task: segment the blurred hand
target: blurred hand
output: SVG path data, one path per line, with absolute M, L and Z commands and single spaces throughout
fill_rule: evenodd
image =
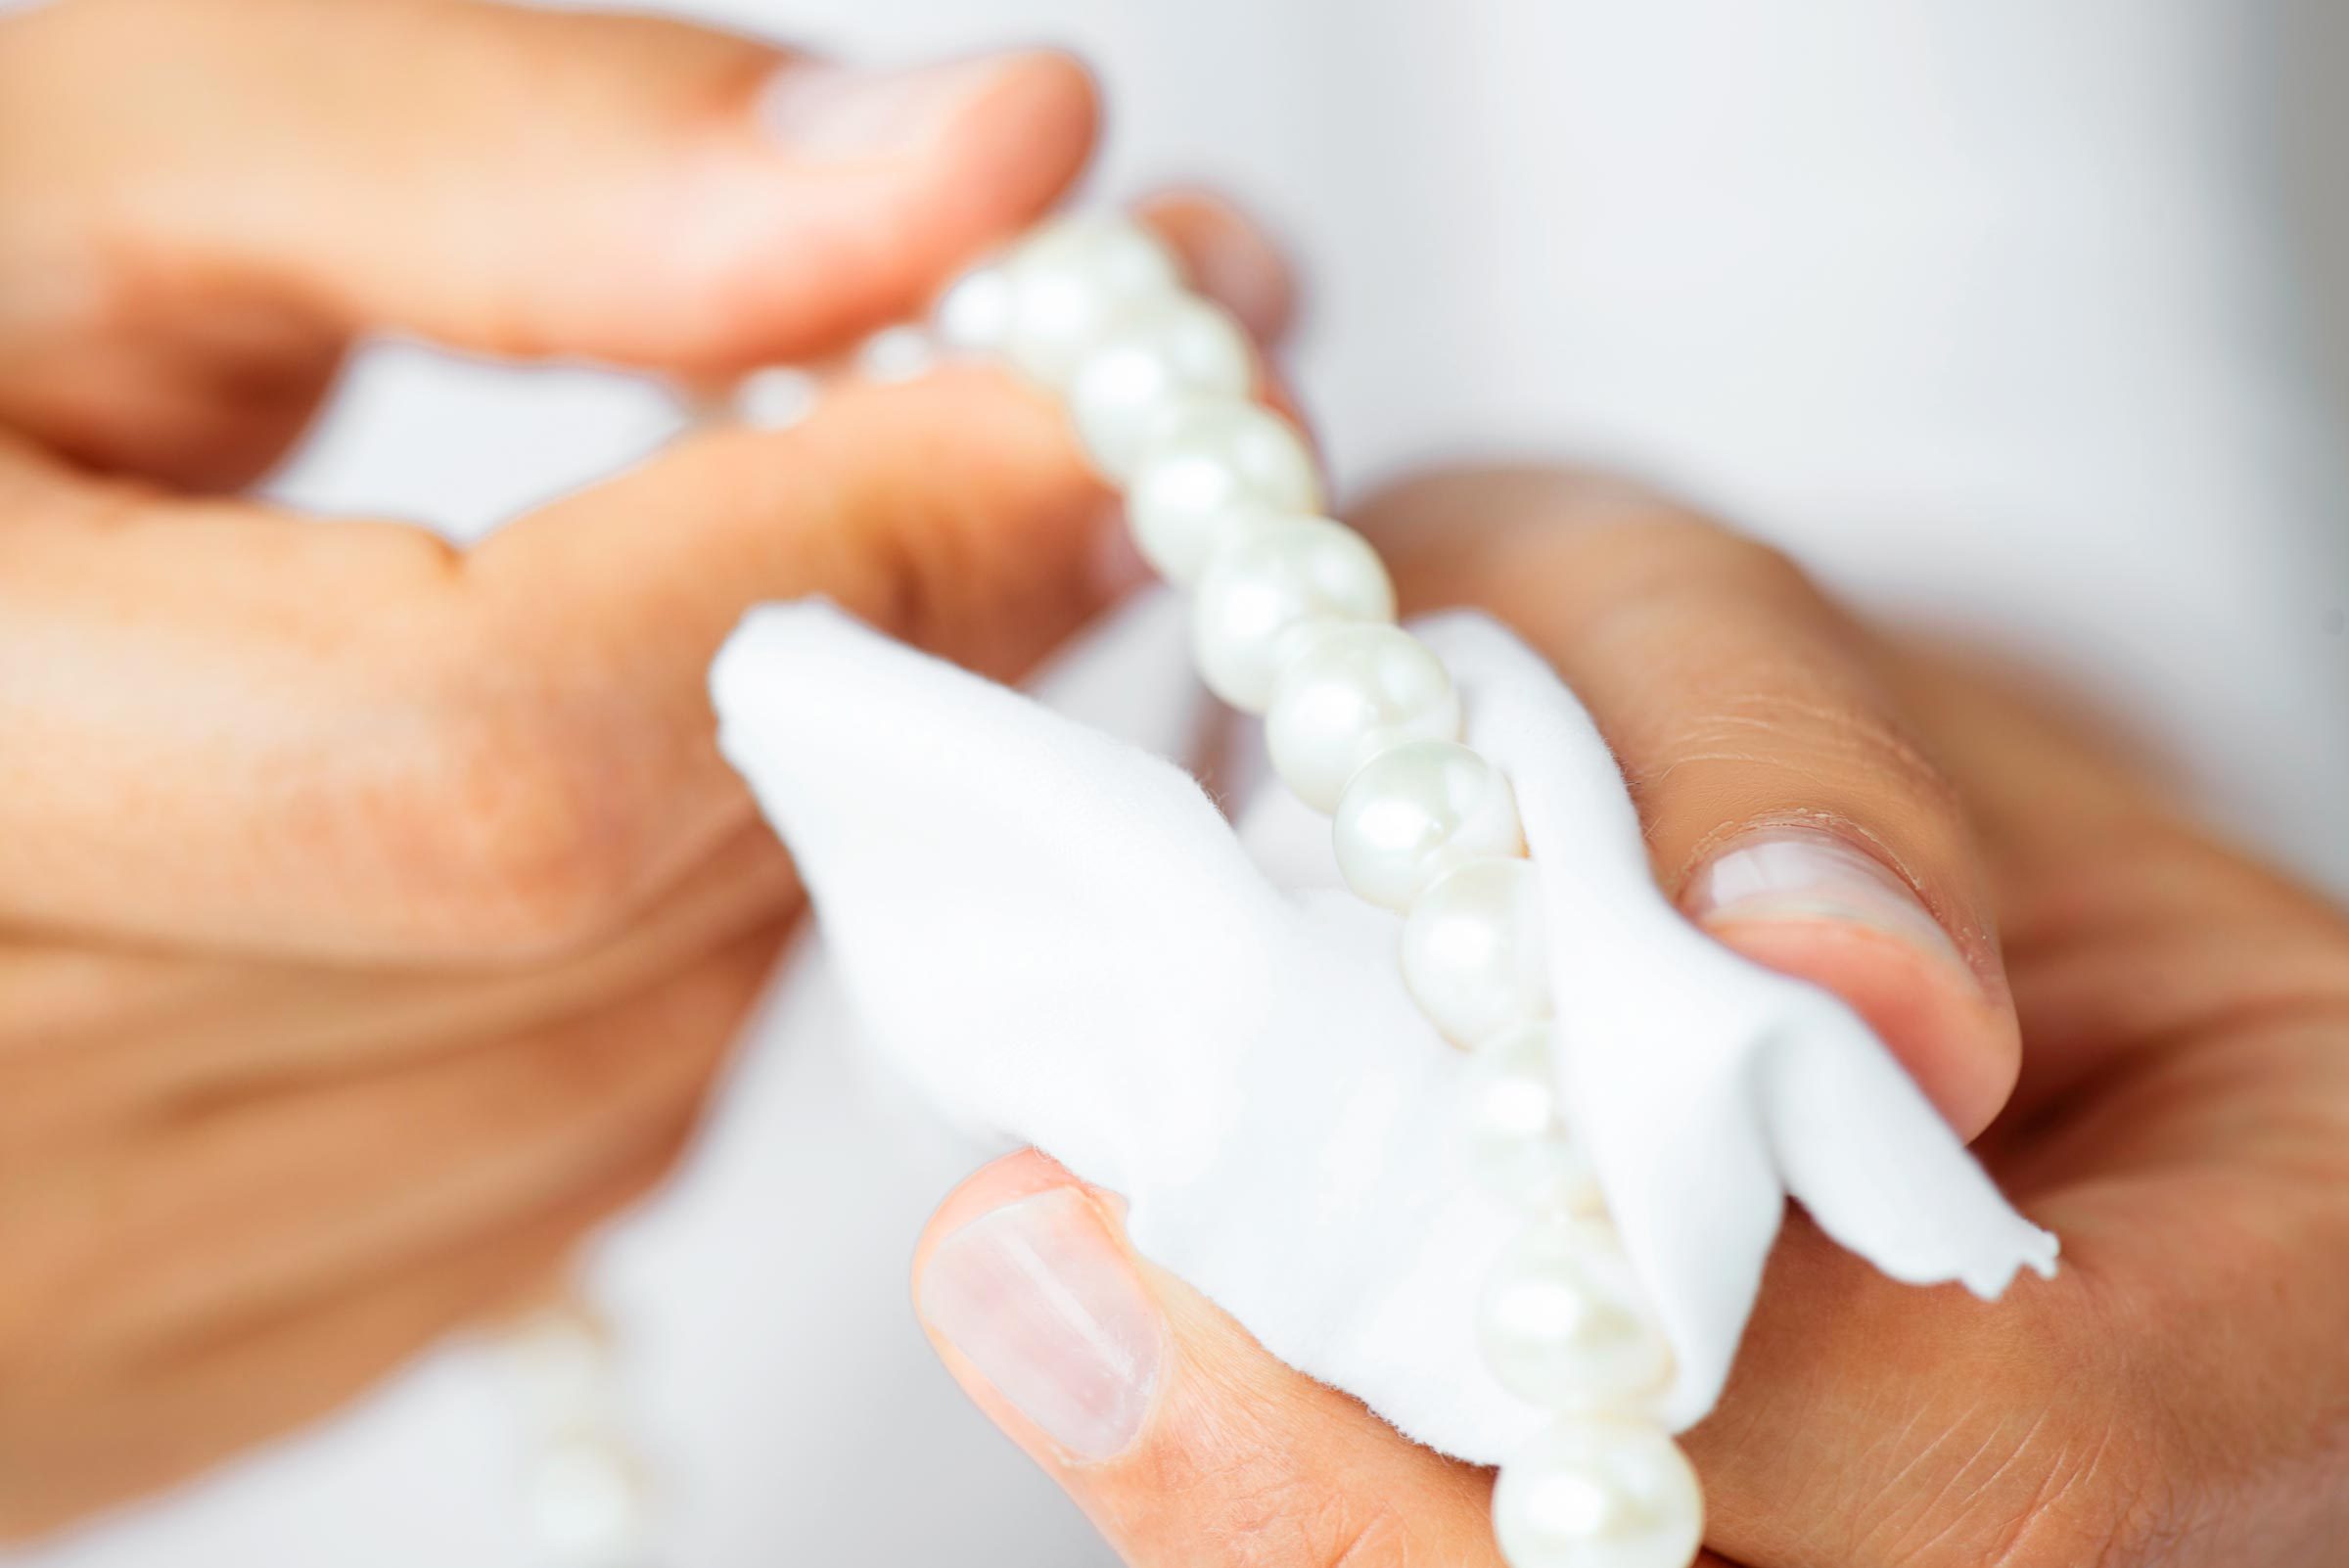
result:
M 1686 1441 L 1708 1490 L 1708 1562 L 1765 1568 L 2324 1568 L 2349 1547 L 2349 1360 L 2339 1349 L 2349 1290 L 2349 919 L 2196 827 L 2119 748 L 1986 669 L 1880 638 L 1845 618 L 1773 554 L 1631 489 L 1551 473 L 1443 476 L 1391 493 L 1365 519 L 1416 609 L 1484 605 L 1542 648 L 1590 707 L 1632 778 L 1662 884 L 1726 944 L 1837 991 L 1866 1015 L 2025 1210 L 2063 1240 L 2062 1272 L 1993 1302 L 1892 1283 L 1792 1217 L 1723 1404 Z M 1354 1402 L 1278 1364 L 1209 1302 L 1129 1251 L 1115 1201 L 1032 1153 L 983 1171 L 936 1216 L 916 1259 L 916 1299 L 944 1360 L 976 1400 L 1072 1493 L 1136 1568 L 1493 1564 L 1489 1475 L 1409 1445 Z
M 788 433 L 712 432 L 521 520 L 471 553 L 393 523 L 320 524 L 217 496 L 264 471 L 307 422 L 354 333 L 395 329 L 492 355 L 580 355 L 705 379 L 827 350 L 916 307 L 959 265 L 1046 208 L 1087 157 L 1095 112 L 1084 74 L 1049 54 L 863 74 L 680 24 L 420 0 L 86 0 L 0 21 L 0 1536 L 25 1534 L 177 1476 L 333 1405 L 454 1322 L 539 1289 L 581 1230 L 654 1178 L 676 1148 L 800 899 L 788 863 L 713 746 L 706 664 L 747 605 L 820 591 L 881 627 L 1002 677 L 1018 673 L 1098 603 L 1102 503 L 1052 411 L 1003 381 L 959 370 L 898 388 L 845 386 Z M 1262 328 L 1281 301 L 1277 263 L 1221 208 L 1186 202 L 1154 214 L 1201 275 Z

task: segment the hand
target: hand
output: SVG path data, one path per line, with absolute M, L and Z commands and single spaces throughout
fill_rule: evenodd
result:
M 1386 496 L 1366 516 L 1415 608 L 1488 607 L 1544 651 L 1591 708 L 1631 776 L 1663 885 L 1716 936 L 1759 960 L 1832 988 L 1866 1015 L 2025 1210 L 2063 1240 L 2062 1271 L 1992 1303 L 1891 1283 L 1792 1216 L 1724 1403 L 1685 1439 L 1708 1491 L 1708 1564 L 1766 1568 L 2300 1568 L 2335 1563 L 2349 1533 L 2349 1377 L 2339 1308 L 2349 1292 L 2349 925 L 2340 911 L 2205 833 L 2108 736 L 1983 666 L 1881 637 L 1844 618 L 1779 557 L 1630 488 L 1552 473 L 1444 476 Z M 1115 1202 L 1032 1152 L 985 1170 L 941 1209 L 918 1252 L 916 1296 L 943 1356 L 976 1400 L 1070 1491 L 1137 1568 L 1356 1568 L 1424 1562 L 1493 1565 L 1489 1475 L 1410 1446 L 1354 1402 L 1272 1361 L 1229 1317 L 1126 1246 Z
M 354 334 L 389 328 L 501 356 L 581 355 L 702 379 L 829 349 L 920 304 L 964 260 L 1039 213 L 1084 161 L 1094 125 L 1090 87 L 1071 63 L 1035 54 L 869 77 L 684 25 L 418 0 L 87 0 L 0 21 L 0 1536 L 27 1534 L 180 1475 L 336 1404 L 455 1322 L 542 1288 L 579 1233 L 664 1170 L 801 901 L 789 865 L 714 749 L 703 671 L 744 608 L 819 591 L 882 627 L 1004 677 L 1019 672 L 1098 602 L 1098 491 L 1048 408 L 998 379 L 956 370 L 900 388 L 844 386 L 789 433 L 714 432 L 520 520 L 470 554 L 391 522 L 322 525 L 218 495 L 265 470 L 306 422 Z M 1156 214 L 1206 279 L 1265 326 L 1281 282 L 1261 245 L 1221 209 L 1192 201 Z

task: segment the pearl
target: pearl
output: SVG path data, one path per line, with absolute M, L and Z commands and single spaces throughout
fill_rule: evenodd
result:
M 1128 519 L 1141 552 L 1168 581 L 1193 582 L 1227 530 L 1257 513 L 1313 514 L 1323 506 L 1322 483 L 1306 444 L 1289 423 L 1269 411 L 1236 398 L 1190 401 L 1169 415 L 1141 453 L 1126 496 Z
M 1511 788 L 1499 770 L 1469 748 L 1447 741 L 1410 741 L 1383 752 L 1365 762 L 1347 785 L 1334 812 L 1333 839 L 1338 865 L 1349 886 L 1365 900 L 1402 911 L 1439 875 L 1473 858 L 1518 856 L 1525 847 Z
M 1500 1467 L 1493 1503 L 1496 1537 L 1510 1568 L 1688 1568 L 1702 1545 L 1703 1504 L 1694 1470 L 1668 1435 L 1655 1427 L 1615 1420 L 1576 1418 L 1553 1426 L 1525 1453 Z
M 540 1545 L 551 1561 L 569 1568 L 621 1568 L 647 1560 L 650 1549 L 650 1506 L 644 1483 L 624 1453 L 613 1446 L 587 1438 L 572 1438 L 561 1442 L 539 1457 L 529 1480 L 531 1511 Z
M 775 366 L 754 371 L 736 385 L 733 394 L 733 413 L 743 423 L 757 429 L 780 431 L 801 424 L 812 415 L 822 397 L 823 386 L 814 375 L 795 367 Z
M 1048 386 L 1061 388 L 1121 318 L 1140 305 L 1181 296 L 1181 273 L 1169 249 L 1143 226 L 1123 218 L 1094 215 L 1063 218 L 1047 225 L 1019 247 L 1004 263 L 1009 299 L 1000 348 L 1019 370 Z
M 1456 1137 L 1465 1166 L 1481 1187 L 1500 1202 L 1531 1211 L 1591 1213 L 1601 1208 L 1602 1198 L 1586 1155 L 1562 1118 L 1552 1050 L 1553 1025 L 1535 1023 L 1508 1030 L 1477 1046 L 1469 1060 Z
M 1007 346 L 1014 317 L 1015 292 L 1009 269 L 999 262 L 977 267 L 957 280 L 939 300 L 932 314 L 940 340 L 949 347 L 964 353 L 999 353 Z
M 1485 1283 L 1478 1310 L 1478 1342 L 1488 1365 L 1502 1386 L 1529 1403 L 1563 1411 L 1636 1407 L 1660 1392 L 1672 1373 L 1672 1352 L 1652 1317 L 1633 1268 L 1610 1227 L 1599 1222 L 1557 1218 L 1533 1222 L 1504 1252 Z
M 1180 294 L 1141 302 L 1123 314 L 1075 371 L 1068 390 L 1069 411 L 1087 452 L 1104 475 L 1121 482 L 1128 476 L 1146 444 L 1179 405 L 1199 396 L 1243 396 L 1254 373 L 1247 337 L 1225 312 L 1198 298 Z
M 1402 937 L 1402 967 L 1407 988 L 1426 1015 L 1455 1044 L 1472 1045 L 1510 1026 L 1548 1015 L 1549 992 L 1538 891 L 1531 865 L 1523 859 L 1487 858 L 1470 861 L 1443 874 L 1415 900 L 1406 916 Z
M 1301 652 L 1312 634 L 1336 622 L 1391 622 L 1395 612 L 1394 588 L 1378 556 L 1359 536 L 1332 519 L 1267 516 L 1239 531 L 1215 552 L 1199 581 L 1193 613 L 1194 655 L 1205 681 L 1221 698 L 1245 711 L 1261 712 L 1268 702 L 1281 668 Z
M 919 379 L 936 366 L 936 346 L 931 336 L 917 327 L 901 324 L 878 331 L 861 344 L 855 353 L 856 372 L 865 379 L 884 384 L 898 384 Z
M 1349 781 L 1363 763 L 1404 741 L 1450 740 L 1457 736 L 1461 717 L 1459 698 L 1444 664 L 1417 638 L 1394 625 L 1365 623 L 1333 626 L 1314 635 L 1280 671 L 1267 713 L 1267 744 L 1276 771 L 1300 798 L 1319 811 L 1333 811 Z

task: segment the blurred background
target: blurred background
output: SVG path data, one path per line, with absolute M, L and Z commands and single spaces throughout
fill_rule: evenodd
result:
M 859 60 L 912 59 L 1014 40 L 1069 44 L 1100 71 L 1111 132 L 1085 199 L 1113 202 L 1177 179 L 1232 192 L 1293 248 L 1306 287 L 1295 377 L 1350 491 L 1435 457 L 1542 453 L 1632 466 L 1777 540 L 1876 613 L 1998 642 L 2095 696 L 2175 762 L 2237 829 L 2349 891 L 2349 520 L 2338 463 L 2349 364 L 2349 9 L 2327 0 L 1783 0 L 1607 4 L 1597 0 L 705 0 L 661 8 Z M 619 1324 L 647 1440 L 668 1464 L 669 1561 L 1064 1565 L 1107 1560 L 1065 1501 L 969 1409 L 922 1346 L 902 1303 L 903 1247 L 940 1192 L 974 1162 L 843 1050 L 838 998 L 801 988 L 761 1027 L 795 1048 L 752 1052 L 678 1185 L 603 1248 L 594 1276 Z M 528 1563 L 492 1357 L 458 1344 L 329 1426 L 38 1558 L 57 1566 L 315 1561 L 317 1540 L 347 1542 L 336 1563 Z M 427 519 L 461 537 L 639 456 L 681 429 L 686 411 L 666 388 L 587 367 L 482 365 L 392 342 L 358 359 L 321 431 L 273 487 L 305 506 Z M 846 1158 L 879 1173 L 859 1212 L 777 1217 L 772 1194 L 815 1188 Z
M 2349 12 L 2325 0 L 2284 0 L 2276 13 L 2274 99 L 2284 226 L 2313 287 L 2333 390 L 2349 385 L 2343 367 L 2349 367 Z

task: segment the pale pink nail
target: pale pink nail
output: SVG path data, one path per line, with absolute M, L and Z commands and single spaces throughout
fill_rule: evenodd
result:
M 921 1280 L 917 1297 L 922 1317 L 1032 1424 L 1075 1457 L 1091 1461 L 1112 1457 L 1132 1446 L 1149 1411 L 1157 1381 L 1162 1334 L 1158 1313 L 1090 1203 L 1076 1189 L 1059 1187 L 1026 1197 L 974 1220 L 936 1245 Z
M 1708 925 L 1751 921 L 1835 921 L 1863 926 L 1896 936 L 1939 957 L 1966 967 L 1956 943 L 1901 877 L 1871 854 L 1838 835 L 1816 829 L 1787 826 L 1761 831 L 1727 848 L 1697 875 L 1685 902 L 1689 915 Z
M 760 98 L 759 115 L 768 132 L 798 157 L 820 161 L 849 161 L 913 155 L 927 151 L 958 120 L 967 107 L 1000 82 L 1019 57 L 997 55 L 897 69 L 881 69 L 818 63 L 795 63 L 779 69 Z
M 1116 603 L 1154 579 L 1156 574 L 1134 541 L 1122 510 L 1110 509 L 1101 520 L 1087 562 L 1088 586 L 1097 598 L 1106 603 Z

